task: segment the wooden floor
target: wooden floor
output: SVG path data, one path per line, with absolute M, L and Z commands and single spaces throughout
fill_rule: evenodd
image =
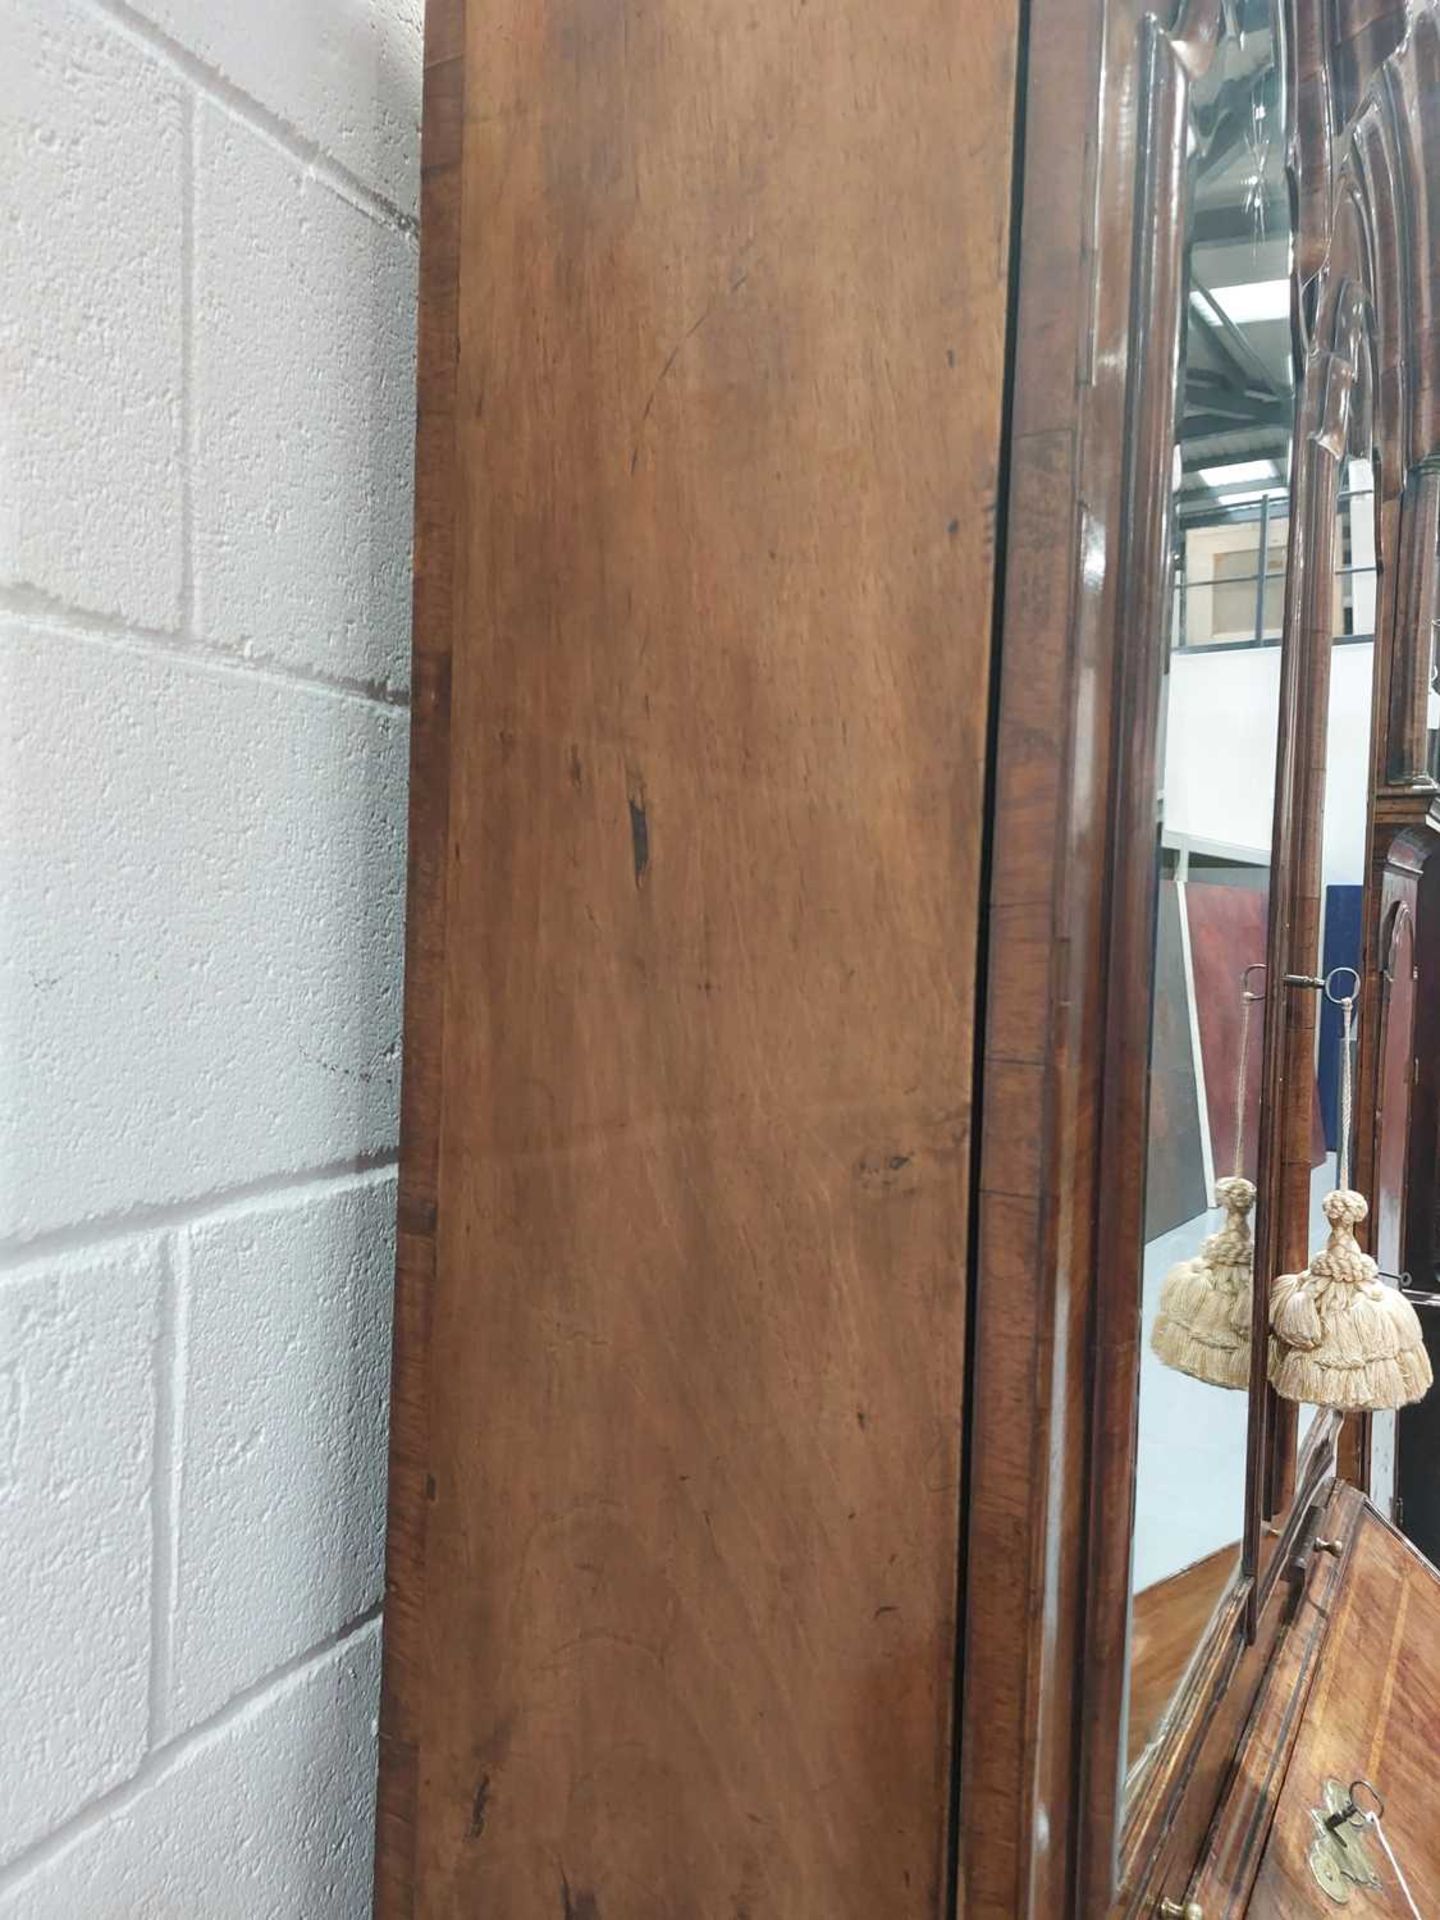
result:
M 1132 1765 L 1159 1730 L 1160 1724 L 1217 1605 L 1233 1577 L 1240 1549 L 1237 1541 L 1135 1595 L 1132 1623 L 1128 1758 Z

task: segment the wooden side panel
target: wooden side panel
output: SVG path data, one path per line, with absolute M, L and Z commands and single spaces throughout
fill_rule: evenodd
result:
M 410 824 L 407 900 L 405 1053 L 390 1437 L 390 1473 L 375 1907 L 379 1920 L 409 1920 L 413 1914 L 421 1726 L 419 1714 L 427 1632 L 425 1602 L 431 1285 L 433 1280 L 440 1103 L 444 1050 L 442 989 L 445 927 L 445 857 L 449 796 L 450 677 L 456 610 L 456 379 L 458 359 L 465 0 L 427 0 L 423 107 L 412 674 Z
M 1412 853 L 1426 849 L 1413 895 L 1416 916 L 1414 956 L 1418 972 L 1415 988 L 1413 1047 L 1415 1076 L 1410 1093 L 1405 1171 L 1405 1218 L 1399 1266 L 1410 1272 L 1419 1290 L 1434 1289 L 1440 1279 L 1440 1075 L 1440 865 L 1434 833 L 1427 833 Z M 1440 1478 L 1434 1466 L 1440 1455 L 1440 1397 L 1433 1390 L 1423 1401 L 1400 1412 L 1396 1434 L 1398 1514 L 1406 1533 L 1428 1557 L 1440 1558 Z M 1420 1315 L 1433 1365 L 1440 1357 L 1440 1314 L 1425 1308 Z
M 415 874 L 433 938 L 411 983 L 406 1225 L 418 1248 L 400 1361 L 390 1592 L 402 1605 L 388 1673 L 381 1914 L 902 1920 L 943 1910 L 952 1733 L 975 975 L 1005 327 L 1016 14 L 1014 0 L 864 0 L 758 7 L 745 0 L 467 0 L 455 415 L 456 606 L 450 765 L 417 766 Z M 442 844 L 445 900 L 425 892 Z
M 1404 1257 L 1419 1287 L 1432 1287 L 1440 1276 L 1440 1142 L 1440 859 L 1425 860 L 1415 891 L 1414 906 L 1416 917 L 1415 956 L 1420 975 L 1416 990 L 1414 1047 L 1415 1079 L 1410 1102 Z
M 1120 1772 L 1138 1312 L 1132 1245 L 1140 1240 L 1136 1187 L 1100 1194 L 1102 1109 L 1115 1139 L 1109 1166 L 1143 1165 L 1143 1144 L 1106 1088 L 1143 1086 L 1151 913 L 1116 906 L 1149 893 L 1150 760 L 1158 611 L 1143 604 L 1164 578 L 1141 539 L 1157 497 L 1145 479 L 1160 442 L 1159 472 L 1169 471 L 1166 317 L 1165 242 L 1173 232 L 1152 206 L 1135 226 L 1147 9 L 1128 0 L 1034 0 L 1029 15 L 1013 435 L 1008 503 L 983 1087 L 969 1555 L 961 1804 L 963 1895 L 972 1920 L 1103 1909 L 1114 1881 L 1113 1813 Z M 1106 992 L 1122 980 L 1129 1012 L 1108 1020 Z M 1149 398 L 1126 411 L 1131 366 Z M 1106 1287 L 1122 1296 L 1116 1313 L 1101 1311 Z
M 1057 1740 L 1048 1707 L 1054 1671 L 1067 1673 L 1074 1651 L 1066 1614 L 1074 1589 L 1081 1525 L 1061 1486 L 1066 1448 L 1083 1451 L 1083 1331 L 1051 1290 L 1060 1224 L 1048 1197 L 1048 1137 L 1059 1125 L 1053 1082 L 1064 1044 L 1051 1020 L 1060 960 L 1055 897 L 1061 854 L 1079 509 L 1077 468 L 1081 397 L 1094 298 L 1095 107 L 1102 40 L 1100 9 L 1036 2 L 1030 8 L 1023 194 L 1018 260 L 1015 404 L 1006 517 L 1007 567 L 996 742 L 995 853 L 990 901 L 972 1429 L 960 1804 L 961 1911 L 974 1917 L 1028 1914 L 1038 1807 L 1071 1800 L 1068 1729 Z M 1068 1867 L 1064 1837 L 1040 1868 L 1039 1906 L 1064 1888 Z
M 1380 958 L 1381 973 L 1378 1096 L 1374 1118 L 1375 1158 L 1370 1246 L 1383 1271 L 1393 1274 L 1402 1270 L 1406 1255 L 1405 1238 L 1406 1164 L 1415 1059 L 1415 1001 L 1416 995 L 1414 885 L 1397 885 L 1394 905 L 1382 918 L 1386 944 Z M 1421 1285 L 1428 1285 L 1428 1276 L 1421 1274 Z

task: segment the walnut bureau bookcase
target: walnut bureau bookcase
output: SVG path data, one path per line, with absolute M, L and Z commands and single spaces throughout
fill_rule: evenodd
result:
M 1440 629 L 1440 16 L 1427 0 L 428 0 L 424 99 L 407 997 L 376 1887 L 379 1920 L 1016 1920 L 1025 1915 L 1406 1913 L 1388 1845 L 1422 1911 L 1440 1911 L 1440 1596 L 1423 1494 L 1436 1414 L 1297 1406 L 1271 1386 L 1271 1282 L 1307 1270 L 1331 1186 L 1368 1196 L 1360 1240 L 1427 1329 L 1440 1259 L 1440 805 L 1435 636 Z M 1223 1380 L 1166 1344 L 1175 1270 L 1230 1274 Z

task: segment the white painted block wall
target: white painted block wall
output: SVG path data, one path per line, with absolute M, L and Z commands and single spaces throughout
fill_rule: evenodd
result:
M 0 1550 L 0 1920 L 348 1920 L 368 1912 L 400 1015 L 421 0 L 0 0 Z

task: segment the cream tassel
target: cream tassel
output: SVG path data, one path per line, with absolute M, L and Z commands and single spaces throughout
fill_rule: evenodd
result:
M 1226 1216 L 1221 1229 L 1206 1239 L 1199 1255 L 1177 1264 L 1166 1277 L 1151 1338 L 1152 1349 L 1167 1366 L 1210 1384 L 1233 1389 L 1248 1389 L 1251 1367 L 1253 1246 L 1249 1217 L 1257 1192 L 1252 1182 L 1240 1175 L 1220 1179 L 1214 1197 Z
M 1432 1371 L 1416 1310 L 1400 1293 L 1379 1281 L 1377 1264 L 1359 1248 L 1353 1229 L 1368 1216 L 1368 1204 L 1361 1194 L 1342 1188 L 1327 1195 L 1322 1208 L 1332 1227 L 1326 1247 L 1313 1256 L 1306 1273 L 1280 1276 L 1271 1293 L 1270 1378 L 1278 1393 L 1289 1400 L 1352 1412 L 1392 1410 L 1420 1399 L 1432 1384 Z
M 1279 1276 L 1270 1294 L 1269 1376 L 1277 1392 L 1289 1400 L 1355 1413 L 1395 1409 L 1423 1398 L 1434 1379 L 1417 1313 L 1400 1293 L 1380 1283 L 1377 1264 L 1360 1249 L 1353 1229 L 1369 1216 L 1366 1198 L 1349 1188 L 1349 1149 L 1352 1123 L 1354 994 L 1336 997 L 1331 988 L 1336 975 L 1354 970 L 1339 968 L 1322 983 L 1326 996 L 1342 1009 L 1339 1158 L 1339 1185 L 1321 1204 L 1332 1230 L 1325 1248 L 1313 1255 L 1306 1273 Z
M 1254 1205 L 1257 1189 L 1243 1174 L 1248 1063 L 1252 1007 L 1265 997 L 1251 988 L 1251 974 L 1264 973 L 1264 963 L 1255 963 L 1242 973 L 1242 1017 L 1236 1095 L 1235 1175 L 1218 1180 L 1213 1200 L 1227 1215 L 1220 1230 L 1206 1239 L 1199 1255 L 1177 1264 L 1166 1277 L 1151 1338 L 1152 1350 L 1164 1364 L 1206 1383 L 1237 1390 L 1248 1390 L 1251 1370 L 1253 1298 L 1253 1241 L 1248 1217 Z

